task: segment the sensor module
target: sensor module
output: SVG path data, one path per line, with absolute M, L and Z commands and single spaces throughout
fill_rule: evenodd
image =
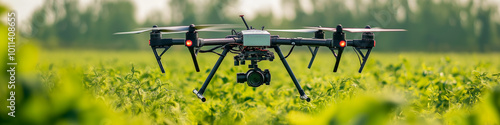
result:
M 270 46 L 270 33 L 266 31 L 262 30 L 243 30 L 241 32 L 243 36 L 243 45 L 246 46 Z

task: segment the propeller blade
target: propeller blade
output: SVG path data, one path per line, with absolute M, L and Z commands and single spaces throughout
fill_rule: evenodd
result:
M 306 33 L 312 33 L 318 31 L 315 29 L 270 29 L 266 30 L 269 31 L 284 32 L 291 32 Z
M 135 31 L 123 32 L 119 32 L 113 34 L 115 35 L 130 34 L 138 34 L 143 32 L 152 31 L 149 29 L 144 29 L 142 30 Z
M 391 32 L 406 31 L 405 29 L 390 29 L 374 28 L 370 29 L 362 28 L 343 28 L 343 30 L 348 31 L 353 33 L 362 32 Z
M 403 31 L 407 31 L 404 29 L 390 29 L 374 28 L 369 29 L 365 28 L 343 28 L 343 31 L 346 31 L 354 33 L 361 32 L 392 32 Z M 336 32 L 336 28 L 324 27 L 306 27 L 304 28 L 310 29 L 323 30 L 327 31 Z
M 222 30 L 208 29 L 201 29 L 203 30 L 198 30 L 196 31 L 209 32 L 230 32 L 230 30 Z M 177 32 L 161 32 L 161 34 L 173 34 L 182 33 L 186 33 L 186 31 L 179 31 Z
M 169 34 L 180 33 L 185 32 L 189 30 L 189 26 L 169 26 L 167 27 L 162 27 L 144 28 L 137 28 L 137 31 L 123 32 L 114 33 L 115 35 L 120 34 L 136 34 L 154 30 L 161 31 L 163 35 L 164 34 Z M 236 25 L 232 24 L 204 24 L 202 25 L 196 25 L 195 27 L 197 31 L 207 31 L 222 32 L 226 32 L 229 30 L 219 30 L 221 29 L 238 27 Z
M 321 30 L 335 32 L 336 30 L 336 28 L 322 27 L 305 27 L 303 28 L 310 29 Z
M 180 31 L 178 32 L 161 32 L 161 34 L 174 34 L 181 33 L 185 33 L 185 31 Z
M 213 29 L 211 30 L 217 29 L 232 28 L 236 27 L 235 25 L 231 24 L 204 24 L 200 25 L 195 25 L 195 28 L 197 31 L 205 29 Z M 165 27 L 149 28 L 138 28 L 141 29 L 146 29 L 159 30 L 163 32 L 170 32 L 183 31 L 187 31 L 189 30 L 189 26 L 167 26 L 169 27 Z
M 162 32 L 170 32 L 183 31 L 187 31 L 189 28 L 189 26 L 171 26 L 169 27 L 162 27 L 152 28 L 150 29 L 160 30 Z
M 171 26 L 167 27 L 161 27 L 145 28 L 137 28 L 140 30 L 149 30 L 149 31 L 153 30 L 157 30 L 163 32 L 172 32 L 187 31 L 189 28 L 189 26 Z
M 198 30 L 196 31 L 201 31 L 214 32 L 229 32 L 232 30 L 220 30 L 215 28 L 212 28 L 208 29 L 204 29 Z
M 212 28 L 220 29 L 227 28 L 237 28 L 241 27 L 241 26 L 233 24 L 203 24 L 201 25 L 196 25 L 196 29 L 198 30 Z

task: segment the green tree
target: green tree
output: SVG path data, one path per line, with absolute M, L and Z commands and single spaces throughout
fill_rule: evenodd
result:
M 83 48 L 87 47 L 94 48 L 133 48 L 137 46 L 136 41 L 134 36 L 113 36 L 112 34 L 115 32 L 130 30 L 137 26 L 134 17 L 134 7 L 130 1 L 94 0 L 93 4 L 84 9 L 86 11 L 79 11 L 78 0 L 46 0 L 42 7 L 34 13 L 31 24 L 32 30 L 31 35 L 36 38 L 49 47 L 79 47 Z

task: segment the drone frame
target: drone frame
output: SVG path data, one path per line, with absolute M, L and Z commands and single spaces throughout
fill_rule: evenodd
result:
M 311 67 L 320 47 L 328 47 L 334 56 L 336 60 L 334 67 L 333 72 L 337 72 L 341 57 L 345 47 L 350 46 L 354 47 L 360 61 L 360 67 L 358 71 L 360 74 L 364 67 L 373 47 L 375 47 L 374 32 L 389 31 L 406 31 L 401 29 L 371 29 L 371 27 L 367 26 L 363 29 L 349 28 L 343 28 L 340 24 L 335 28 L 315 27 L 308 31 L 314 31 L 314 38 L 281 38 L 277 35 L 270 35 L 270 46 L 259 46 L 264 49 L 272 47 L 277 54 L 292 80 L 296 88 L 300 95 L 300 99 L 308 101 L 312 101 L 305 93 L 294 74 L 286 59 L 295 46 L 308 46 L 312 56 L 307 68 Z M 241 32 L 234 35 L 229 35 L 224 38 L 198 38 L 197 27 L 193 24 L 188 27 L 173 27 L 176 28 L 182 28 L 187 30 L 185 39 L 179 38 L 162 38 L 162 31 L 166 31 L 170 32 L 176 29 L 160 28 L 155 25 L 151 30 L 149 44 L 151 47 L 162 73 L 166 73 L 161 62 L 161 58 L 166 51 L 172 46 L 177 45 L 183 45 L 187 47 L 190 52 L 196 71 L 200 72 L 196 56 L 200 52 L 212 52 L 218 54 L 219 57 L 213 68 L 212 68 L 205 81 L 199 90 L 195 89 L 192 92 L 205 103 L 206 99 L 203 95 L 217 70 L 227 54 L 229 52 L 233 51 L 235 47 L 242 47 L 244 42 Z M 362 39 L 358 40 L 346 40 L 344 31 L 355 32 L 362 32 Z M 280 47 L 282 45 L 292 45 L 290 52 L 287 56 L 284 56 Z M 325 30 L 333 32 L 333 39 L 325 39 Z M 209 50 L 201 50 L 199 49 L 204 46 L 217 46 Z M 256 29 L 249 28 L 242 15 L 240 15 L 248 31 Z M 138 33 L 150 30 L 143 30 L 136 32 L 131 32 L 115 33 L 120 34 Z M 212 51 L 221 47 L 224 50 L 220 54 Z M 249 65 L 249 68 L 257 68 L 256 62 L 252 61 L 252 65 Z M 160 54 L 158 49 L 164 49 Z M 367 50 L 365 54 L 360 50 Z M 273 30 L 276 31 L 286 31 L 284 30 Z M 235 32 L 234 28 L 231 33 Z M 236 67 L 238 64 L 235 60 Z M 310 48 L 314 46 L 314 50 Z M 295 30 L 298 31 L 305 31 L 303 30 Z

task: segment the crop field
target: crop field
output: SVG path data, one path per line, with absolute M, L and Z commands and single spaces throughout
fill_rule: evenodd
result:
M 192 93 L 192 89 L 199 89 L 218 58 L 216 54 L 198 54 L 201 72 L 196 72 L 185 48 L 172 48 L 162 58 L 166 73 L 162 75 L 151 51 L 112 51 L 50 50 L 30 49 L 34 53 L 29 52 L 21 53 L 19 58 L 26 62 L 20 65 L 20 94 L 17 110 L 20 119 L 28 119 L 11 122 L 46 124 L 70 124 L 74 123 L 91 124 L 262 124 L 415 124 L 500 124 L 500 54 L 496 53 L 393 53 L 373 51 L 362 73 L 357 73 L 359 63 L 355 53 L 349 50 L 344 55 L 337 73 L 332 72 L 335 59 L 332 54 L 325 51 L 319 53 L 311 69 L 306 69 L 311 55 L 305 51 L 292 53 L 287 59 L 296 76 L 306 93 L 313 100 L 309 102 L 299 99 L 299 95 L 289 76 L 279 59 L 260 62 L 259 67 L 263 69 L 269 69 L 272 75 L 271 85 L 254 88 L 244 84 L 236 83 L 236 73 L 247 72 L 248 66 L 233 66 L 233 54 L 228 54 L 204 94 L 208 101 L 202 102 Z

